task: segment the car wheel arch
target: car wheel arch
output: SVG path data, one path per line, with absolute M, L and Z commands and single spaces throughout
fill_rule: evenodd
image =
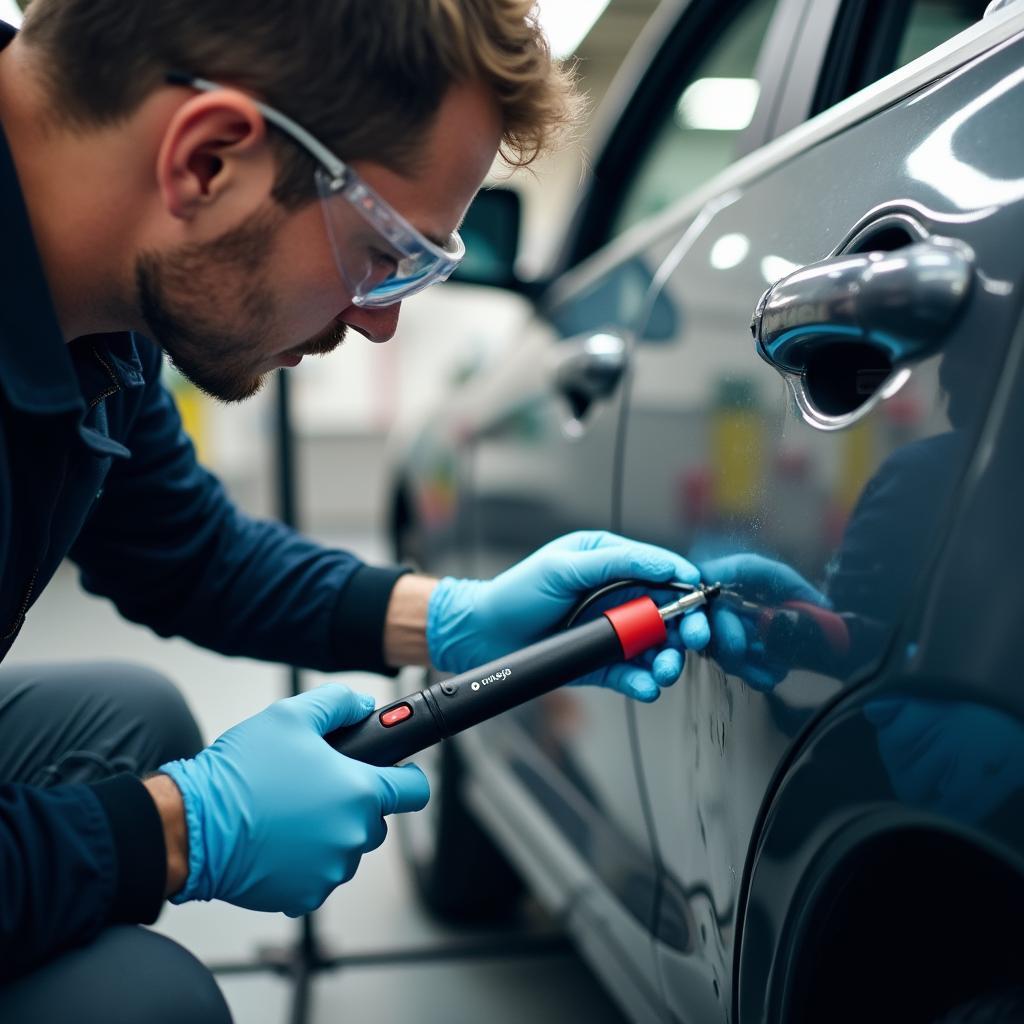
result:
M 878 1003 L 893 987 L 891 964 L 897 962 L 908 994 L 926 971 L 936 1015 L 1004 979 L 1008 962 L 1018 962 L 1024 941 L 1013 938 L 1012 926 L 1024 913 L 1024 859 L 1020 851 L 987 831 L 958 820 L 908 806 L 884 791 L 877 776 L 863 781 L 819 774 L 811 787 L 817 807 L 808 803 L 808 780 L 816 773 L 815 750 L 834 740 L 834 730 L 850 729 L 862 715 L 853 707 L 813 736 L 777 786 L 752 848 L 742 909 L 739 950 L 735 959 L 734 998 L 738 1022 L 801 1022 L 882 1019 L 892 1006 Z M 815 822 L 798 837 L 795 822 Z M 951 955 L 959 965 L 955 973 L 949 966 Z

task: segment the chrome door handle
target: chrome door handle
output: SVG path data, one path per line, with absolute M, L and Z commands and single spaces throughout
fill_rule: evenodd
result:
M 968 300 L 974 275 L 972 249 L 957 240 L 932 238 L 892 251 L 838 255 L 803 268 L 780 280 L 765 292 L 756 306 L 751 325 L 757 351 L 766 361 L 785 374 L 803 374 L 810 356 L 824 345 L 859 342 L 881 350 L 894 367 L 926 357 L 937 350 L 958 319 Z
M 554 387 L 568 398 L 575 414 L 579 417 L 593 401 L 611 396 L 618 386 L 628 364 L 628 347 L 626 341 L 617 335 L 606 333 L 598 333 L 577 344 L 567 343 L 572 346 L 572 351 L 558 362 L 554 374 Z

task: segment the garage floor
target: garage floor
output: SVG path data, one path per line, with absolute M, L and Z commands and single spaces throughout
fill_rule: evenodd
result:
M 486 1020 L 491 1024 L 555 1024 L 619 1024 L 624 1020 L 584 965 L 571 952 L 414 966 L 354 968 L 320 974 L 314 986 L 312 1022 L 372 1022 L 376 1024 L 458 1024 Z M 150 664 L 178 682 L 208 739 L 282 695 L 286 682 L 282 668 L 239 659 L 228 659 L 202 651 L 183 641 L 165 641 L 120 619 L 109 603 L 81 594 L 74 571 L 64 568 L 32 611 L 8 661 L 73 660 L 114 657 Z M 355 879 L 332 895 L 318 916 L 319 933 L 330 955 L 441 941 L 459 936 L 432 923 L 416 906 L 395 840 L 364 859 Z M 297 924 L 280 915 L 256 914 L 218 903 L 165 908 L 157 927 L 209 962 L 249 960 L 260 946 L 283 944 L 296 934 Z M 290 1004 L 288 984 L 272 974 L 229 975 L 220 979 L 238 1024 L 285 1024 Z M 391 683 L 372 676 L 349 676 L 344 681 L 384 698 L 392 696 Z M 364 539 L 352 539 L 345 545 L 370 558 L 380 547 Z

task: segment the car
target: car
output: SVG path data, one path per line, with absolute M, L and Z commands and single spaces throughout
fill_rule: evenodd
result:
M 528 890 L 564 927 L 623 1010 L 633 1021 L 730 1022 L 954 1021 L 980 1011 L 1024 1020 L 1020 995 L 1024 882 L 1024 692 L 1019 683 L 1024 363 L 1021 299 L 1024 274 L 1024 4 L 939 0 L 667 0 L 638 41 L 605 105 L 605 134 L 551 275 L 536 283 L 515 277 L 516 200 L 501 190 L 482 193 L 467 218 L 467 282 L 527 298 L 528 316 L 502 325 L 498 356 L 455 389 L 396 460 L 390 498 L 395 552 L 433 574 L 490 577 L 552 538 L 577 529 L 609 530 L 679 550 L 725 591 L 711 606 L 712 646 L 687 658 L 683 678 L 649 707 L 591 687 L 566 687 L 443 743 L 425 759 L 435 783 L 431 809 L 402 830 L 423 901 L 448 920 L 500 919 Z

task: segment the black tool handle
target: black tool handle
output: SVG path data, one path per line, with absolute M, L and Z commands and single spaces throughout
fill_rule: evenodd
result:
M 614 626 L 604 615 L 590 622 L 559 633 L 467 673 L 448 678 L 379 709 L 361 723 L 329 733 L 327 741 L 343 754 L 370 764 L 385 766 L 394 764 L 435 743 L 597 669 L 622 661 L 625 654 Z

